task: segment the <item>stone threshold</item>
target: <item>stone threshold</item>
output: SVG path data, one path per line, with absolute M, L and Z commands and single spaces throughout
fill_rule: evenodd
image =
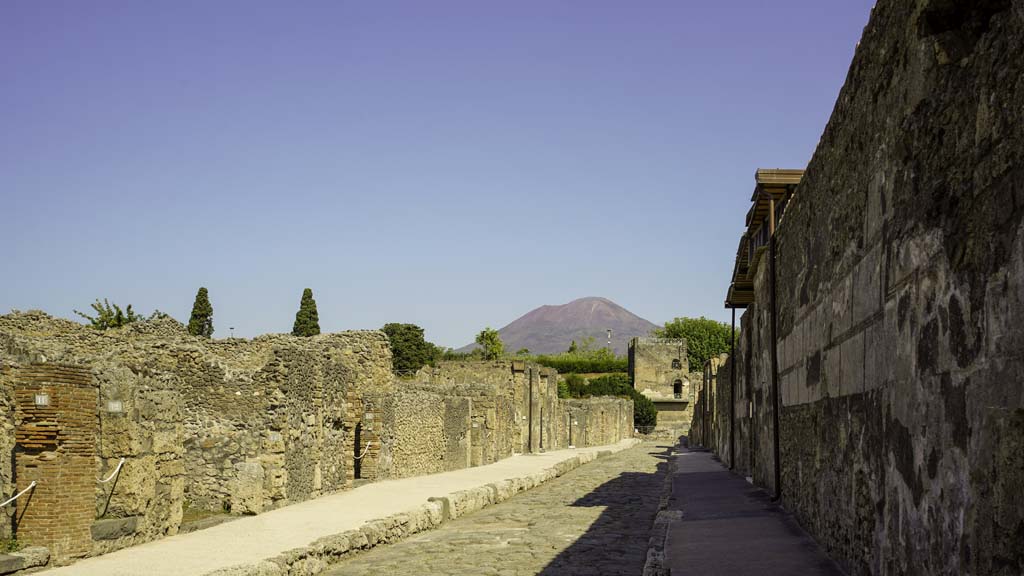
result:
M 361 528 L 319 538 L 307 546 L 290 550 L 271 558 L 247 564 L 237 565 L 208 572 L 202 576 L 311 576 L 322 573 L 332 565 L 375 547 L 397 542 L 412 535 L 438 527 L 449 521 L 504 501 L 519 493 L 533 488 L 594 460 L 637 445 L 641 440 L 631 439 L 601 450 L 582 451 L 578 454 L 560 461 L 541 471 L 439 496 L 430 497 L 425 504 L 404 512 L 365 522 Z

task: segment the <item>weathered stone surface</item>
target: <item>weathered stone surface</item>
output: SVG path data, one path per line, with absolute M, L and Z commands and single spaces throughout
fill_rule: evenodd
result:
M 133 534 L 136 530 L 140 518 L 136 516 L 124 518 L 117 518 L 101 519 L 94 522 L 91 528 L 91 532 L 93 540 L 113 540 Z
M 50 553 L 47 548 L 38 546 L 30 546 L 9 554 L 0 554 L 0 574 L 8 574 L 36 567 L 44 566 L 50 561 Z
M 1024 480 L 1024 356 L 1024 149 L 1024 6 L 1018 1 L 968 2 L 881 0 L 876 4 L 827 127 L 777 230 L 777 320 L 783 407 L 779 418 L 781 488 L 784 504 L 851 574 L 1024 574 L 1024 504 L 1018 488 Z M 736 352 L 736 466 L 774 489 L 771 346 L 768 266 L 759 266 L 754 280 L 756 301 L 742 317 L 740 345 Z M 713 434 L 701 440 L 728 459 L 728 435 Z M 713 420 L 720 428 L 729 402 L 717 403 Z
M 255 563 L 235 566 L 210 572 L 203 576 L 285 576 L 289 573 L 276 563 L 269 561 L 263 561 Z

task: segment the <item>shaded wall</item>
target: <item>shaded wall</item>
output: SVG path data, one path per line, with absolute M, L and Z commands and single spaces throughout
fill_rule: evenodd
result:
M 1024 571 L 1024 501 L 1018 495 L 1024 479 L 1024 133 L 1024 4 L 1017 2 L 881 1 L 876 5 L 825 133 L 778 229 L 777 288 L 781 493 L 785 507 L 853 574 L 1018 574 Z M 769 279 L 763 264 L 755 279 L 756 301 L 744 314 L 736 374 L 738 415 L 752 402 L 752 419 L 737 420 L 737 468 L 751 471 L 756 482 L 773 488 Z M 719 435 L 703 439 L 721 453 L 727 445 Z

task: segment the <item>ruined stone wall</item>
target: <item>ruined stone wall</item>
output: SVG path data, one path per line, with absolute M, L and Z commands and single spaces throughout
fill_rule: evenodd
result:
M 471 465 L 471 427 L 473 404 L 471 397 L 447 396 L 426 390 L 412 389 L 400 389 L 389 395 L 377 397 L 372 400 L 379 409 L 382 423 L 380 437 L 383 446 L 378 473 L 380 478 L 402 478 L 466 468 Z
M 333 334 L 302 339 L 289 336 L 265 336 L 249 341 L 237 339 L 213 341 L 191 337 L 174 321 L 146 322 L 100 333 L 72 322 L 54 319 L 40 313 L 0 315 L 0 399 L 4 399 L 20 366 L 63 363 L 87 368 L 99 392 L 96 448 L 97 470 L 89 485 L 95 501 L 95 521 L 92 525 L 92 553 L 100 553 L 177 532 L 185 506 L 250 514 L 343 488 L 351 481 L 354 458 L 352 431 L 365 415 L 354 416 L 351 407 L 363 394 L 386 393 L 392 389 L 390 352 L 385 336 L 377 331 Z M 9 474 L 0 466 L 4 494 L 14 493 Z M 110 483 L 97 482 L 115 470 L 122 457 L 126 461 Z
M 596 397 L 584 399 L 559 399 L 556 422 L 557 446 L 564 448 L 569 446 L 584 447 L 613 444 L 623 439 L 633 437 L 633 401 L 625 398 Z
M 957 2 L 881 0 L 874 9 L 830 122 L 777 231 L 778 353 L 781 409 L 781 491 L 784 504 L 851 574 L 1015 574 L 1024 572 L 1024 502 L 1018 495 L 1024 476 L 1024 245 L 1024 6 L 1021 2 Z M 753 399 L 753 421 L 739 420 L 737 443 L 750 448 L 737 454 L 760 484 L 772 486 L 770 319 L 767 264 L 762 263 L 756 275 L 756 303 L 744 314 L 737 366 L 737 407 Z M 721 437 L 710 439 L 721 452 Z
M 136 374 L 126 367 L 109 366 L 92 368 L 92 375 L 99 391 L 98 477 L 93 480 L 96 519 L 92 525 L 93 554 L 102 553 L 176 533 L 181 522 L 185 488 L 183 404 L 180 393 L 170 378 Z M 96 480 L 108 478 L 109 482 L 101 483 Z M 125 463 L 117 470 L 122 457 Z
M 15 404 L 14 399 L 14 376 L 13 365 L 9 362 L 4 362 L 0 358 L 0 494 L 6 499 L 21 490 L 15 483 L 13 461 L 12 457 L 15 448 L 14 419 Z M 13 523 L 14 515 L 13 508 L 6 506 L 0 515 L 0 538 L 9 539 L 13 537 Z

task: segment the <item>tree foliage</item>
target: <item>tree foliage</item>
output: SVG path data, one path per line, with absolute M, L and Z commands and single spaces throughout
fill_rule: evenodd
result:
M 730 325 L 702 317 L 698 318 L 691 318 L 681 317 L 665 323 L 664 328 L 657 328 L 651 333 L 655 336 L 665 338 L 686 338 L 689 364 L 691 370 L 700 370 L 705 361 L 722 353 L 730 352 L 730 336 L 731 330 Z
M 310 288 L 305 288 L 300 303 L 300 307 L 296 314 L 295 321 L 293 327 L 292 334 L 296 336 L 308 337 L 320 334 L 320 329 L 316 304 Z
M 615 373 L 600 376 L 592 379 L 588 382 L 581 376 L 577 374 L 568 374 L 559 389 L 561 397 L 582 398 L 594 396 L 613 396 L 631 398 L 634 403 L 634 426 L 656 426 L 657 411 L 652 401 L 638 392 L 630 385 L 628 375 L 624 373 Z
M 487 327 L 476 336 L 475 341 L 482 349 L 484 359 L 489 360 L 495 360 L 501 357 L 504 352 L 504 345 L 497 330 Z
M 213 313 L 213 309 L 209 300 L 207 288 L 200 287 L 195 298 L 191 315 L 188 325 L 188 332 L 193 335 L 210 338 L 214 331 L 212 320 Z
M 414 324 L 400 323 L 388 323 L 383 326 L 382 330 L 389 338 L 393 356 L 393 367 L 395 371 L 414 371 L 434 362 L 441 356 L 442 351 L 435 345 L 425 340 L 424 329 Z
M 74 310 L 76 314 L 89 321 L 92 328 L 99 330 L 103 330 L 121 327 L 133 322 L 143 320 L 142 316 L 135 313 L 130 303 L 124 310 L 116 304 L 111 305 L 106 298 L 102 303 L 98 300 L 89 306 L 95 311 L 96 316 L 91 316 L 80 311 Z

